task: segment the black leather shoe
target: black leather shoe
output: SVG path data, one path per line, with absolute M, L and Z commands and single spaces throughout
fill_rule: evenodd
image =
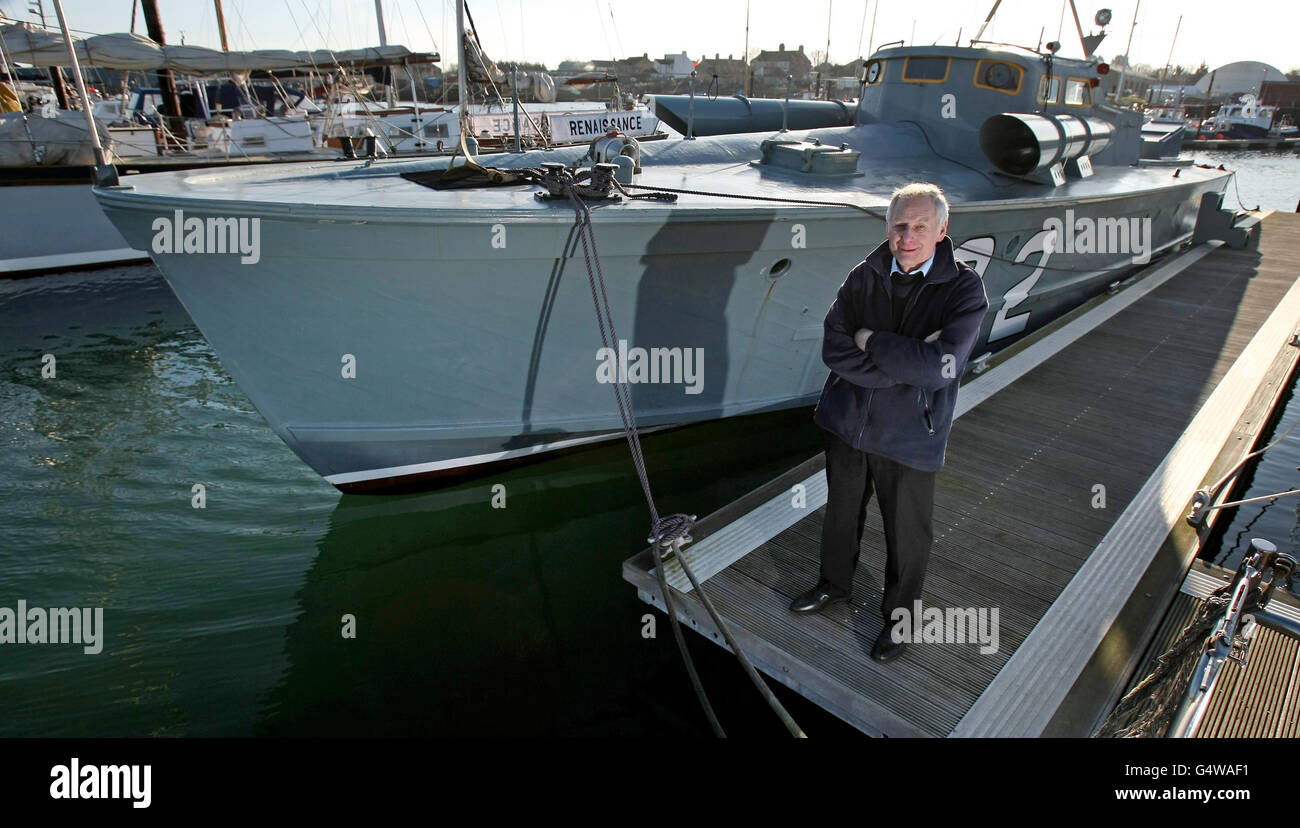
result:
M 871 652 L 871 657 L 880 662 L 889 662 L 900 656 L 907 647 L 906 642 L 895 642 L 892 637 L 892 625 L 887 625 L 875 642 Z
M 824 583 L 819 583 L 816 587 L 800 595 L 793 600 L 790 606 L 790 611 L 798 613 L 810 613 L 819 612 L 831 604 L 847 602 L 848 597 Z

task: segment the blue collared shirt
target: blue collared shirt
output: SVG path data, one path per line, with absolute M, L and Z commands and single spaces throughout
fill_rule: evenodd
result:
M 922 274 L 922 279 L 926 278 L 935 258 L 935 254 L 933 253 L 920 267 Z M 893 273 L 907 273 L 900 266 L 896 259 L 892 259 L 891 277 Z

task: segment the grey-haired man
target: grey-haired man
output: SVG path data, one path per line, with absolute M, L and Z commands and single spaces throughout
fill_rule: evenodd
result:
M 921 593 L 933 537 L 932 520 L 936 472 L 942 467 L 960 378 L 980 333 L 988 303 L 980 274 L 954 258 L 952 242 L 947 238 L 948 204 L 941 190 L 933 184 L 913 183 L 894 191 L 887 214 L 886 240 L 849 273 L 824 321 L 823 359 L 831 370 L 813 419 L 825 430 L 828 496 L 822 536 L 820 581 L 790 604 L 793 612 L 814 612 L 850 598 L 865 522 L 865 510 L 874 491 L 879 500 L 887 554 L 881 610 L 885 626 L 871 653 L 880 662 L 895 659 L 906 646 L 894 634 L 897 609 L 909 613 Z

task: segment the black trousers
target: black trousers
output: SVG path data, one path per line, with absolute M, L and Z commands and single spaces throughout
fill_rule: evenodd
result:
M 866 519 L 866 509 L 874 491 L 877 496 L 884 529 L 887 556 L 881 613 L 888 626 L 894 608 L 904 607 L 911 613 L 914 601 L 920 598 L 933 538 L 932 521 L 936 473 L 921 471 L 882 457 L 858 451 L 830 432 L 825 432 L 828 493 L 821 545 L 821 578 L 832 587 L 850 596 Z

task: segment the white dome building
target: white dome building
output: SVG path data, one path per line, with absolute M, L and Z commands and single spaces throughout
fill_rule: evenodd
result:
M 1260 95 L 1262 81 L 1288 81 L 1286 75 L 1271 65 L 1255 61 L 1241 61 L 1223 65 L 1203 77 L 1196 84 L 1206 98 L 1220 99 L 1226 96 L 1248 93 Z

